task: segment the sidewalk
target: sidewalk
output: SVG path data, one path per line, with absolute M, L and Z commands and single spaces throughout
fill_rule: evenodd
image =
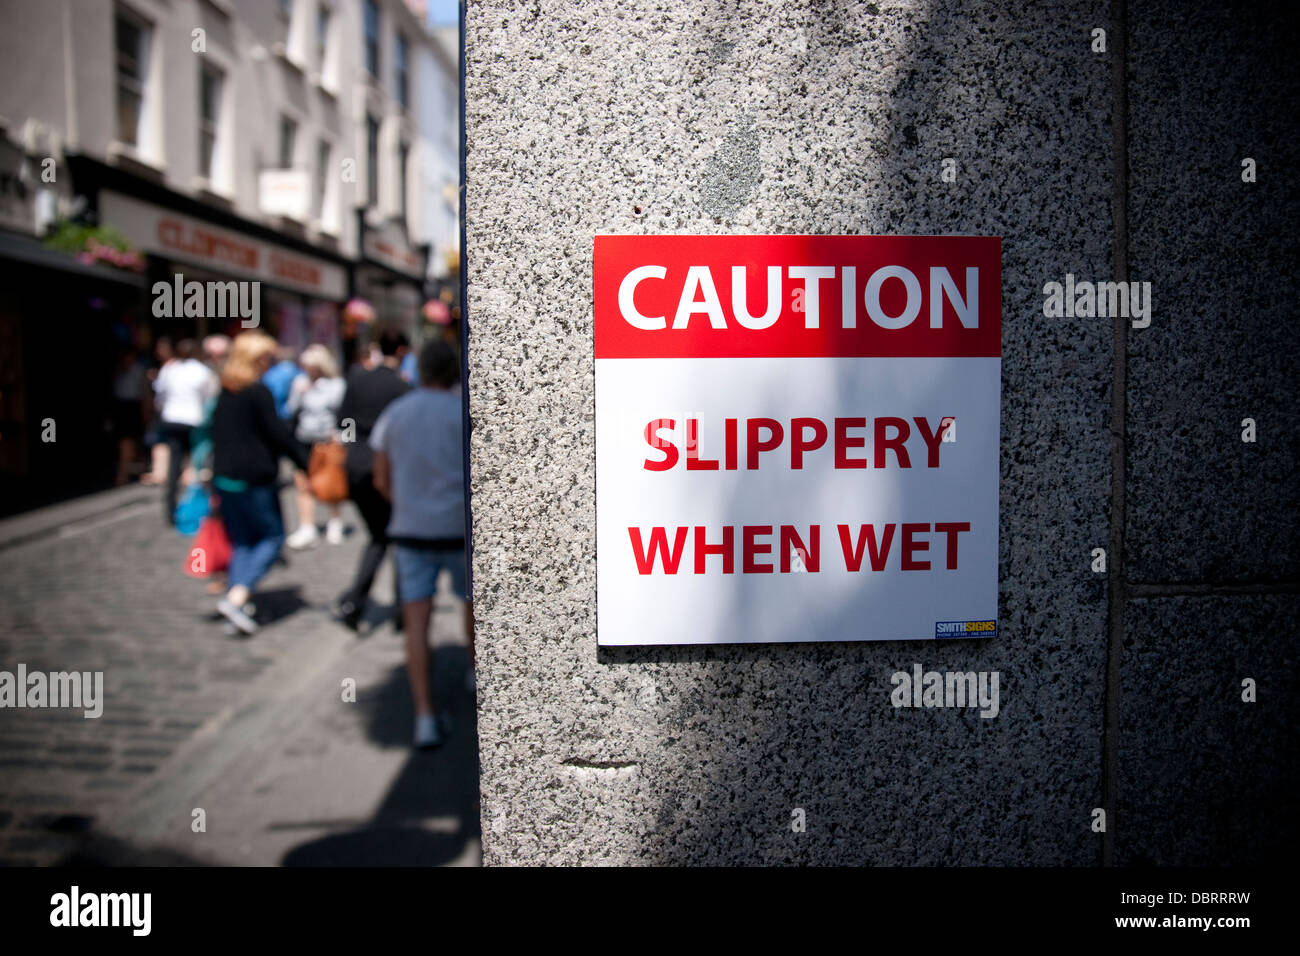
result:
M 83 526 L 94 522 L 115 520 L 125 510 L 140 511 L 152 504 L 159 514 L 161 493 L 157 488 L 133 484 L 122 487 L 81 497 L 0 520 L 0 551 L 43 537 L 75 534 Z
M 162 526 L 157 490 L 134 486 L 0 522 L 0 576 L 7 598 L 0 610 L 0 669 L 104 671 L 104 716 L 88 721 L 78 710 L 0 709 L 0 863 L 418 864 L 475 864 L 479 861 L 477 755 L 473 699 L 461 688 L 464 660 L 460 602 L 444 590 L 438 598 L 434 627 L 439 690 L 455 721 L 451 740 L 433 755 L 409 749 L 412 716 L 400 639 L 386 622 L 363 638 L 332 622 L 327 605 L 350 578 L 364 533 L 356 513 L 344 511 L 354 530 L 344 544 L 289 554 L 289 567 L 274 569 L 256 598 L 265 625 L 253 639 L 228 638 L 210 612 L 215 600 L 180 570 L 190 542 Z M 373 591 L 379 601 L 393 593 L 387 564 Z M 356 680 L 356 702 L 343 701 L 344 679 Z M 195 809 L 202 809 L 206 832 L 194 832 Z

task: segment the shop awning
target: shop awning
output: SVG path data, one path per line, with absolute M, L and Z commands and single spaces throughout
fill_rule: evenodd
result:
M 48 269 L 72 273 L 100 281 L 117 283 L 137 287 L 144 287 L 147 278 L 142 274 L 116 269 L 103 265 L 82 263 L 73 256 L 46 248 L 37 240 L 15 233 L 0 231 L 0 258 Z

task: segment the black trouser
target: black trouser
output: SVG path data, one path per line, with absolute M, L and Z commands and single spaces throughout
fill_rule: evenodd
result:
M 388 546 L 387 528 L 391 515 L 391 503 L 374 487 L 372 475 L 368 474 L 361 477 L 349 476 L 349 496 L 358 509 L 366 526 L 370 539 L 363 551 L 353 582 L 341 597 L 341 602 L 361 608 L 367 598 Z M 400 610 L 400 597 L 397 593 L 396 575 L 394 577 L 395 603 Z
M 194 427 L 186 424 L 162 422 L 160 427 L 161 438 L 169 448 L 169 465 L 164 499 L 165 519 L 169 525 L 174 525 L 177 500 L 177 486 L 191 447 L 191 437 Z

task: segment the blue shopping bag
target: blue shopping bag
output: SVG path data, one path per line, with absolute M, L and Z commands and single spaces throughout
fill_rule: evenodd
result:
M 177 531 L 184 535 L 192 535 L 197 532 L 201 523 L 208 515 L 210 510 L 208 496 L 202 485 L 195 483 L 187 487 L 178 502 L 175 514 L 175 526 Z

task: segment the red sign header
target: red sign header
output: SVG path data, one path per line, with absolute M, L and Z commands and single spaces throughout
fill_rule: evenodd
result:
M 1001 239 L 991 237 L 873 236 L 596 236 L 594 254 L 595 358 L 752 357 L 1001 357 Z

